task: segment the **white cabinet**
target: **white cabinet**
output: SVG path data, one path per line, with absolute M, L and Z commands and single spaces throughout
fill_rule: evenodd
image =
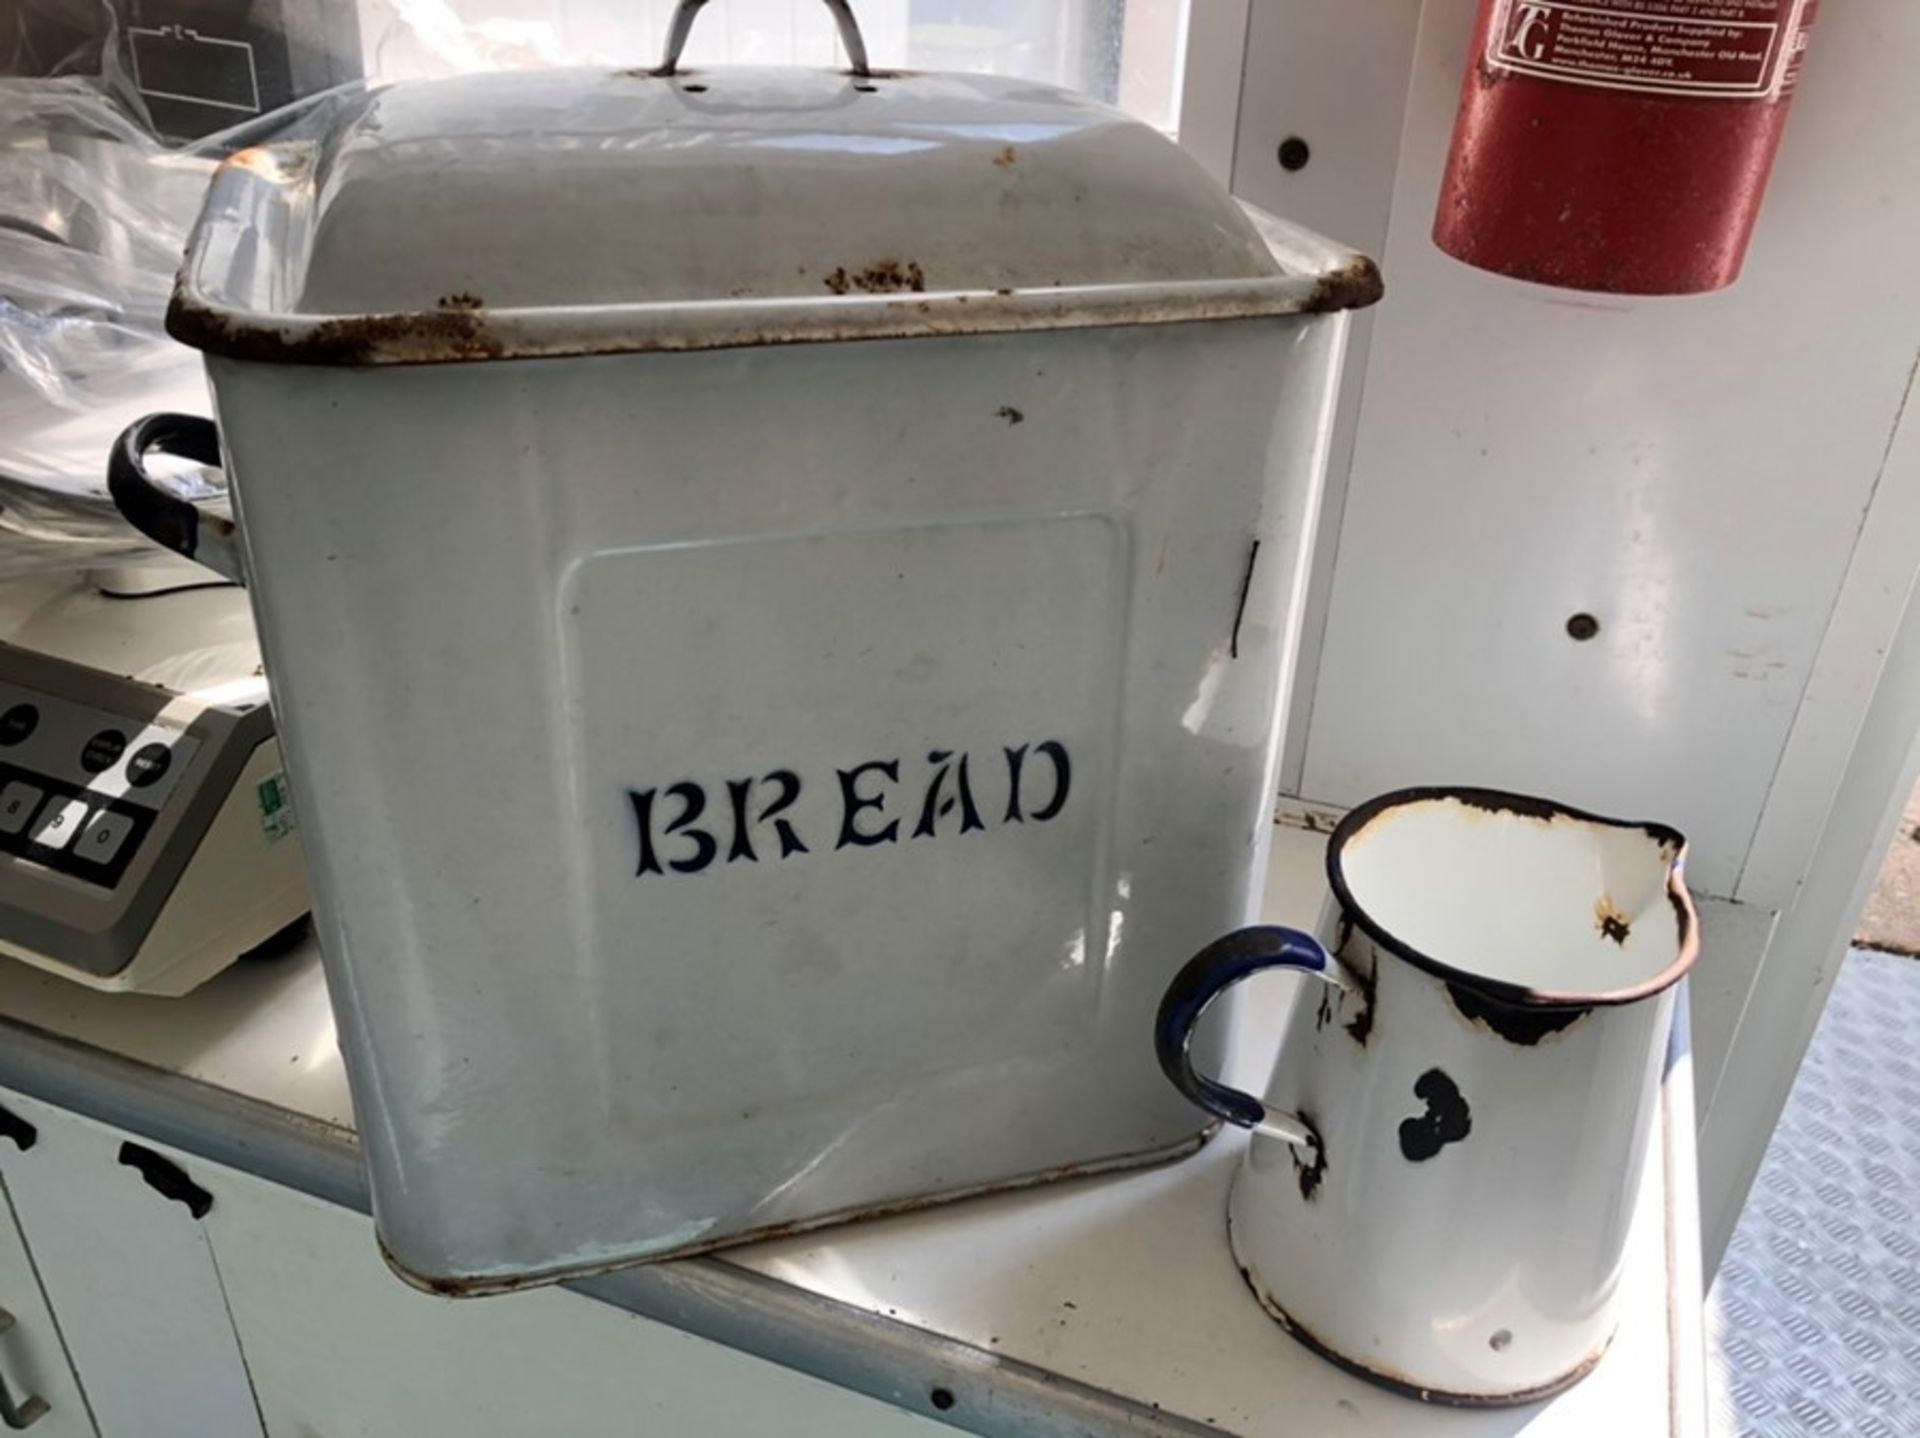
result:
M 29 1349 L 0 1333 L 0 1373 L 49 1399 L 46 1435 L 93 1435 L 32 1273 L 36 1263 L 104 1438 L 221 1438 L 264 1433 L 274 1438 L 470 1435 L 695 1435 L 712 1438 L 780 1433 L 785 1438 L 929 1438 L 950 1430 L 925 1418 L 559 1288 L 480 1299 L 444 1299 L 407 1287 L 381 1261 L 368 1217 L 141 1139 L 3 1090 L 0 1105 L 36 1129 L 36 1142 L 22 1153 L 0 1139 L 0 1165 L 27 1241 L 16 1264 L 0 1230 L 0 1299 L 37 1338 Z
M 1472 780 L 1543 793 L 1606 813 L 1665 819 L 1690 835 L 1689 878 L 1701 892 L 1778 909 L 1792 900 L 1848 753 L 1837 733 L 1802 773 L 1810 703 L 1842 706 L 1857 730 L 1872 681 L 1848 696 L 1819 691 L 1821 646 L 1858 641 L 1832 627 L 1871 506 L 1916 482 L 1886 464 L 1920 345 L 1920 289 L 1905 264 L 1920 233 L 1920 114 L 1907 69 L 1920 43 L 1920 17 L 1905 0 L 1861 0 L 1823 12 L 1746 270 L 1731 290 L 1683 300 L 1582 295 L 1518 283 L 1464 266 L 1436 249 L 1429 233 L 1472 29 L 1474 0 L 1430 0 L 1404 78 L 1405 116 L 1381 253 L 1390 296 L 1375 317 L 1337 545 L 1297 793 L 1342 808 L 1404 783 Z M 1291 217 L 1319 225 L 1303 191 L 1262 146 L 1249 146 L 1243 189 Z M 1883 646 L 1915 573 L 1911 548 L 1887 571 L 1869 632 Z M 1816 281 L 1836 269 L 1872 277 L 1872 302 L 1855 304 Z M 1569 621 L 1585 613 L 1601 626 L 1590 642 L 1571 637 Z
M 118 1132 L 23 1096 L 0 1092 L 0 1106 L 36 1129 L 36 1141 L 24 1152 L 0 1142 L 0 1170 L 21 1232 L 103 1438 L 257 1438 L 261 1431 L 205 1226 L 197 1215 L 191 1166 Z
M 95 1438 L 96 1432 L 10 1205 L 0 1192 L 0 1383 L 5 1397 L 0 1402 L 0 1426 L 25 1428 L 39 1438 Z M 35 1136 L 29 1124 L 24 1128 L 9 1126 L 7 1137 L 31 1147 Z

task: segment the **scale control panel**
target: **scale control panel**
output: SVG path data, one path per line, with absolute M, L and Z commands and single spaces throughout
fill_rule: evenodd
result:
M 254 911 L 305 908 L 298 844 L 281 844 L 291 824 L 263 680 L 229 681 L 201 694 L 182 693 L 0 642 L 0 952 L 79 977 L 130 988 L 143 982 L 131 964 L 161 965 L 186 944 L 185 934 L 245 927 Z M 190 873 L 199 875 L 185 895 L 179 886 Z
M 199 741 L 149 714 L 115 712 L 0 681 L 0 852 L 92 884 L 112 889 L 125 875 L 192 760 Z

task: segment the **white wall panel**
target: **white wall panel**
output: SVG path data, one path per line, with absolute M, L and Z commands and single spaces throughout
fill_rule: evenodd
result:
M 1920 345 L 1920 91 L 1920 9 L 1906 0 L 1857 0 L 1825 8 L 1745 276 L 1730 292 L 1686 299 L 1633 300 L 1563 293 L 1480 273 L 1441 255 L 1427 236 L 1474 12 L 1474 0 L 1427 0 L 1422 14 L 1383 262 L 1389 298 L 1377 312 L 1301 776 L 1305 797 L 1342 806 L 1403 783 L 1478 782 L 1539 792 L 1604 811 L 1666 818 L 1694 837 L 1691 880 L 1707 893 L 1733 894 L 1837 604 Z M 1773 905 L 1812 852 L 1816 831 L 1773 835 L 1767 893 L 1744 888 L 1741 898 Z M 1811 795 L 1831 795 L 1849 745 L 1832 742 L 1794 775 Z M 1576 611 L 1599 617 L 1599 637 L 1577 644 L 1564 627 Z

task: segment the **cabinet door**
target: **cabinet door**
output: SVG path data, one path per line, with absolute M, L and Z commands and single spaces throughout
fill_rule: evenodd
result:
M 482 1298 L 447 1299 L 406 1286 L 380 1259 L 370 1219 L 239 1173 L 195 1167 L 216 1194 L 208 1225 L 267 1431 L 276 1438 L 539 1434 L 543 1438 L 605 1438 L 608 1434 L 712 1438 L 932 1438 L 952 1430 L 918 1416 L 559 1288 Z
M 257 1438 L 261 1430 L 195 1190 L 194 1161 L 160 1153 L 115 1131 L 22 1096 L 0 1091 L 0 1105 L 37 1129 L 36 1140 L 25 1152 L 0 1141 L 0 1176 L 102 1438 Z
M 95 1430 L 3 1187 L 0 1187 L 0 1380 L 17 1416 L 37 1438 L 97 1438 Z M 31 1149 L 38 1135 L 30 1124 L 14 1115 L 15 1123 L 7 1125 L 7 1137 Z M 0 1139 L 0 1147 L 13 1148 Z

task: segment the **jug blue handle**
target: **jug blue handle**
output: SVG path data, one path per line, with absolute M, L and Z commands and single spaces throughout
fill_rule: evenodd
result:
M 1190 1049 L 1195 1028 L 1208 1006 L 1230 986 L 1256 973 L 1280 967 L 1306 971 L 1343 987 L 1344 974 L 1323 945 L 1310 935 L 1280 926 L 1255 926 L 1233 932 L 1206 946 L 1179 971 L 1161 1001 L 1155 1024 L 1155 1048 L 1161 1068 L 1175 1087 L 1202 1109 L 1233 1124 L 1250 1129 L 1266 1128 L 1274 1116 L 1260 1100 L 1197 1072 L 1192 1062 Z M 1307 1127 L 1289 1114 L 1286 1123 L 1275 1128 Z

